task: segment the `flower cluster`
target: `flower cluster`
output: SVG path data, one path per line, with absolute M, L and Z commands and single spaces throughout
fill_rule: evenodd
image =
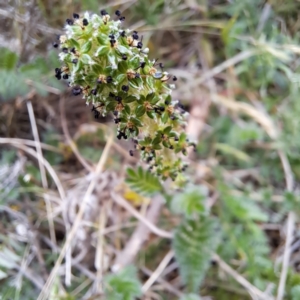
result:
M 187 167 L 180 155 L 187 155 L 187 147 L 196 145 L 187 139 L 184 129 L 186 112 L 180 103 L 171 99 L 171 91 L 174 86 L 170 81 L 177 81 L 176 77 L 165 72 L 163 64 L 148 58 L 149 48 L 144 48 L 142 37 L 135 31 L 122 29 L 122 22 L 126 19 L 117 10 L 115 20 L 103 9 L 101 15 L 85 13 L 83 17 L 74 13 L 73 18 L 66 20 L 65 35 L 58 36 L 58 41 L 54 43 L 54 47 L 61 49 L 59 56 L 64 66 L 55 69 L 56 79 L 67 79 L 74 95 L 81 95 L 87 102 L 93 105 L 92 109 L 96 118 L 112 113 L 118 128 L 117 139 L 123 139 L 133 138 L 136 150 L 130 150 L 130 155 L 134 155 L 138 150 L 142 159 L 148 163 L 151 171 L 165 179 L 170 178 L 174 180 L 178 179 L 178 175 Z

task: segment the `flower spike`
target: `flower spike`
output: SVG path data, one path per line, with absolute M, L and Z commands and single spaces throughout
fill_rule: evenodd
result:
M 177 80 L 176 76 L 172 76 L 164 70 L 163 62 L 158 64 L 160 69 L 156 69 L 157 61 L 149 59 L 148 55 L 149 49 L 144 47 L 142 37 L 137 32 L 121 28 L 124 18 L 119 11 L 114 12 L 119 19 L 114 21 L 106 11 L 102 10 L 101 15 L 85 13 L 84 16 L 74 13 L 73 18 L 66 21 L 65 34 L 60 36 L 58 42 L 54 43 L 54 47 L 59 47 L 61 51 L 59 57 L 63 64 L 62 68 L 56 68 L 55 75 L 58 79 L 68 79 L 74 95 L 81 95 L 87 103 L 93 105 L 92 110 L 96 118 L 110 114 L 114 115 L 114 121 L 118 129 L 117 138 L 123 139 L 133 138 L 135 142 L 135 152 L 130 149 L 130 156 L 139 151 L 142 160 L 149 164 L 149 170 L 163 179 L 182 180 L 178 176 L 187 167 L 181 156 L 186 155 L 188 147 L 195 147 L 194 143 L 189 142 L 184 131 L 186 113 L 178 101 L 172 101 L 171 94 L 173 85 L 167 83 L 169 79 Z

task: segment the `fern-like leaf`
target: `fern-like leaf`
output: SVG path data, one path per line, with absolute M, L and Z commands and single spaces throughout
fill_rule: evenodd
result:
M 149 172 L 144 170 L 140 167 L 135 171 L 132 169 L 127 169 L 127 177 L 126 181 L 131 188 L 138 193 L 150 196 L 154 194 L 159 192 L 163 192 L 163 188 L 158 178 L 153 175 Z
M 106 298 L 104 299 L 111 300 L 133 300 L 140 296 L 141 296 L 141 285 L 137 277 L 136 269 L 132 266 L 128 266 L 122 270 L 117 274 L 107 275 L 104 281 L 105 283 L 105 292 Z
M 173 242 L 173 247 L 176 259 L 179 265 L 179 268 L 182 280 L 187 287 L 187 291 L 191 293 L 197 293 L 206 272 L 210 264 L 210 259 L 211 255 L 216 249 L 218 242 L 217 224 L 215 220 L 210 217 L 199 217 L 199 219 L 187 219 L 176 229 Z
M 205 206 L 205 200 L 208 194 L 208 189 L 202 186 L 197 186 L 189 185 L 187 187 L 183 193 L 176 193 L 176 194 L 173 198 L 171 204 L 172 211 L 178 214 L 184 214 L 186 218 L 187 217 L 191 217 L 193 215 L 204 214 L 208 211 L 207 210 Z

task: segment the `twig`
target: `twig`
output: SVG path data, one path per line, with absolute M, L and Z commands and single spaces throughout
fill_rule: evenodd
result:
M 117 194 L 113 192 L 112 191 L 111 195 L 114 201 L 118 204 L 124 208 L 136 218 L 144 224 L 155 234 L 161 237 L 171 239 L 173 238 L 173 234 L 170 232 L 168 232 L 157 227 L 157 226 L 150 222 L 142 215 L 130 205 L 127 201 Z
M 167 266 L 173 257 L 174 256 L 174 252 L 171 250 L 170 250 L 160 263 L 156 270 L 155 270 L 146 282 L 142 287 L 142 292 L 145 293 L 148 291 L 148 290 L 159 277 Z
M 89 185 L 82 202 L 80 206 L 79 211 L 75 219 L 72 227 L 62 248 L 59 256 L 50 274 L 48 279 L 41 292 L 37 300 L 43 300 L 48 299 L 49 294 L 55 278 L 57 274 L 62 261 L 75 236 L 78 229 L 87 205 L 89 197 L 90 197 L 95 187 L 96 183 L 97 176 L 103 169 L 109 153 L 113 140 L 113 135 L 111 134 L 108 139 L 100 159 L 97 165 L 94 176 Z
M 187 85 L 188 88 L 191 89 L 200 85 L 204 83 L 208 80 L 227 69 L 236 64 L 246 59 L 259 53 L 257 50 L 247 50 L 242 52 L 241 52 L 225 61 L 219 65 L 204 73 L 201 77 L 197 78 L 196 78 Z M 183 88 L 179 88 L 179 90 L 181 89 Z
M 183 293 L 171 285 L 170 283 L 163 279 L 158 277 L 156 280 L 158 282 L 162 284 L 165 288 L 178 297 L 182 297 L 183 295 Z M 153 272 L 149 270 L 149 269 L 145 267 L 141 267 L 142 272 L 149 276 L 152 276 Z
M 23 144 L 29 146 L 35 146 L 35 141 L 25 139 L 11 138 L 5 138 L 9 144 Z M 63 152 L 59 149 L 53 146 L 47 144 L 41 143 L 40 144 L 41 148 L 58 153 L 59 153 Z
M 95 287 L 95 292 L 98 293 L 102 293 L 103 291 L 101 283 L 103 276 L 103 272 L 104 266 L 103 268 L 104 258 L 104 243 L 105 239 L 104 238 L 103 231 L 104 231 L 107 219 L 106 212 L 106 203 L 103 203 L 102 206 L 99 217 L 99 222 L 97 238 L 97 244 L 95 258 L 95 262 L 94 264 L 97 271 L 97 275 L 96 273 L 97 278 L 95 282 L 94 281 Z
M 291 252 L 290 249 L 292 243 L 296 217 L 295 213 L 291 210 L 288 215 L 287 224 L 287 231 L 285 247 L 283 257 L 282 269 L 278 288 L 277 292 L 277 296 L 276 300 L 282 300 L 284 296 L 285 291 L 285 287 L 290 257 Z M 279 150 L 278 153 L 282 163 L 285 175 L 287 189 L 290 193 L 293 190 L 294 182 L 293 174 L 288 160 L 286 156 L 283 152 Z
M 161 210 L 161 208 L 164 202 L 160 195 L 153 198 L 149 209 L 145 216 L 136 211 L 130 205 L 127 201 L 120 197 L 117 201 L 123 201 L 127 202 L 122 204 L 127 204 L 130 206 L 130 212 L 134 211 L 136 212 L 131 213 L 140 220 L 140 222 L 131 236 L 129 240 L 123 250 L 118 254 L 112 268 L 114 272 L 125 266 L 133 262 L 134 259 L 139 252 L 141 248 L 144 243 L 148 238 L 151 231 L 153 232 L 149 227 L 144 221 L 147 221 L 150 225 L 155 227 L 154 223 L 155 223 Z M 124 207 L 120 202 L 116 202 L 122 206 L 129 211 L 126 207 Z M 161 234 L 161 229 L 157 229 Z M 138 216 L 133 214 L 139 214 L 139 218 Z
M 30 100 L 28 100 L 26 104 L 30 120 L 33 136 L 35 141 L 35 145 L 37 153 L 42 157 L 43 157 L 43 153 L 41 148 L 39 136 L 32 104 Z M 48 196 L 45 194 L 44 198 L 45 200 L 47 217 L 49 225 L 50 237 L 53 243 L 56 243 L 56 240 L 54 224 L 53 219 L 51 216 L 53 212 L 52 210 L 52 206 Z M 44 189 L 48 189 L 48 182 L 47 180 L 45 168 L 42 162 L 39 160 L 38 162 L 41 176 L 42 184 L 42 185 Z
M 254 286 L 249 282 L 246 279 L 233 269 L 216 254 L 213 254 L 213 258 L 218 264 L 226 273 L 230 275 L 248 291 L 248 292 L 257 296 L 261 299 L 270 300 L 274 299 L 268 295 L 267 295 Z

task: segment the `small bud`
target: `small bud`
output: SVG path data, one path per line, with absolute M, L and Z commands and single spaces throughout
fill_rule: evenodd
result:
M 120 10 L 116 10 L 115 13 L 116 15 L 120 17 L 121 15 L 121 14 Z
M 133 150 L 129 150 L 129 152 L 130 156 L 134 156 L 134 151 Z
M 97 93 L 97 89 L 92 89 L 91 92 L 92 95 L 96 95 Z
M 78 88 L 73 88 L 72 92 L 74 96 L 80 95 L 82 93 L 82 89 L 77 87 Z
M 73 14 L 73 18 L 75 19 L 79 19 L 80 16 L 78 15 L 80 14 L 74 13 Z
M 137 47 L 138 49 L 142 49 L 143 45 L 143 43 L 142 42 L 138 42 Z
M 69 25 L 73 25 L 74 23 L 72 19 L 66 19 L 66 23 Z
M 58 46 L 59 46 L 57 42 L 54 42 L 53 45 L 54 48 L 58 48 Z
M 87 19 L 85 17 L 82 21 L 82 23 L 85 27 L 86 26 L 89 24 Z
M 129 90 L 129 86 L 128 85 L 124 85 L 123 84 L 122 89 L 124 92 L 128 92 Z
M 177 77 L 175 76 L 173 76 L 173 81 L 177 81 Z
M 138 34 L 136 33 L 135 33 L 132 35 L 133 39 L 138 40 L 139 38 Z
M 78 63 L 78 59 L 73 59 L 72 62 L 73 64 L 77 64 Z
M 120 21 L 124 21 L 125 19 L 125 17 L 123 16 L 119 18 Z
M 123 60 L 127 60 L 127 56 L 124 54 L 123 53 L 122 58 Z
M 100 12 L 102 16 L 108 15 L 107 11 L 105 10 L 101 10 Z
M 69 76 L 67 75 L 69 74 L 64 74 L 63 77 L 63 79 L 67 80 Z

